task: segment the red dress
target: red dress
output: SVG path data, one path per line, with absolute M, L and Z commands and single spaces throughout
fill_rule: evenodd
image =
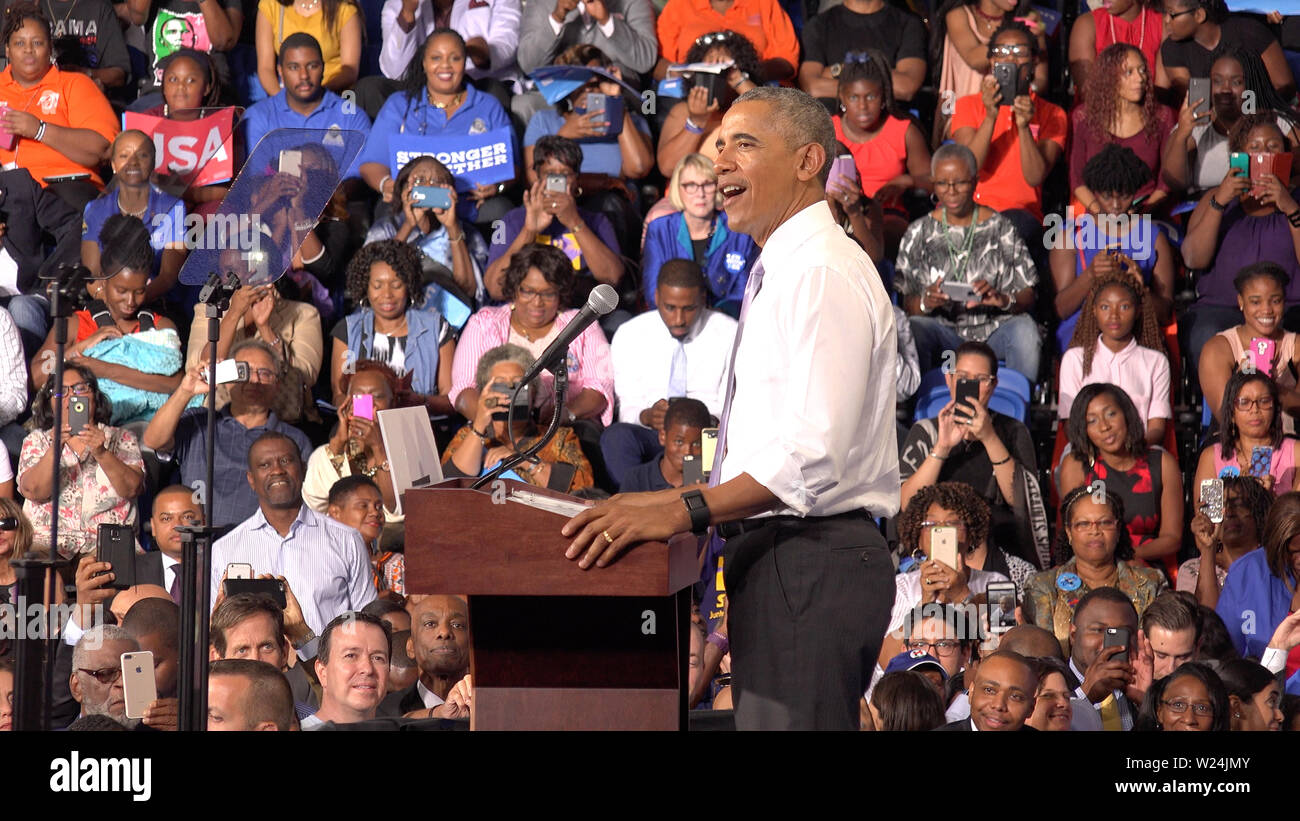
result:
M 1145 56 L 1150 76 L 1154 78 L 1157 56 L 1162 39 L 1162 15 L 1160 11 L 1150 8 L 1143 8 L 1137 19 L 1131 22 L 1112 16 L 1106 8 L 1099 7 L 1092 10 L 1096 32 L 1095 38 L 1096 54 L 1100 55 L 1105 48 L 1117 42 L 1135 45 Z

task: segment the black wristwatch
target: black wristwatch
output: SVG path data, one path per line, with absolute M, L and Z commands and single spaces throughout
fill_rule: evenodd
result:
M 680 494 L 690 517 L 692 534 L 703 535 L 707 530 L 710 523 L 711 514 L 701 490 L 696 489 Z

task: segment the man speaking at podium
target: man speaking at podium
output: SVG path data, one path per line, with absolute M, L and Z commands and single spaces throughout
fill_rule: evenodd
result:
M 708 489 L 620 495 L 572 518 L 562 532 L 574 540 L 565 555 L 585 568 L 602 567 L 631 545 L 687 531 L 703 534 L 711 524 L 725 541 L 724 563 L 737 728 L 741 729 L 858 729 L 858 701 L 866 689 L 893 602 L 893 565 L 872 517 L 895 515 L 899 502 L 899 475 L 894 427 L 896 334 L 890 301 L 869 258 L 834 222 L 823 191 L 836 141 L 830 117 L 815 99 L 794 89 L 763 87 L 742 95 L 723 117 L 715 166 L 730 226 L 753 237 L 763 251 L 750 276 L 733 351 L 732 379 L 720 425 L 718 450 Z

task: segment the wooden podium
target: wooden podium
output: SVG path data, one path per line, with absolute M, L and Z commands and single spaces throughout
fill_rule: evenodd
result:
M 563 556 L 570 541 L 559 532 L 568 517 L 508 499 L 517 488 L 544 497 L 573 501 L 568 495 L 509 480 L 499 480 L 480 490 L 470 489 L 474 479 L 452 479 L 430 488 L 408 490 L 403 499 L 406 522 L 406 587 L 408 593 L 454 594 L 468 597 L 474 689 L 471 730 L 682 730 L 686 728 L 691 585 L 698 579 L 697 538 L 683 533 L 668 542 L 646 543 L 627 551 L 608 567 L 583 570 Z

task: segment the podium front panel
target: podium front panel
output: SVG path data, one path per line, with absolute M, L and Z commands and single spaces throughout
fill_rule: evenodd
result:
M 560 533 L 568 517 L 507 500 L 507 492 L 520 484 L 504 480 L 496 489 L 473 490 L 450 481 L 437 487 L 407 491 L 404 501 L 406 516 L 406 585 L 408 593 L 520 596 L 669 596 L 698 580 L 697 538 L 683 533 L 669 542 L 644 543 L 625 552 L 609 567 L 585 570 L 563 556 L 571 540 Z M 522 486 L 533 492 L 565 499 L 564 494 L 544 493 L 544 489 Z

